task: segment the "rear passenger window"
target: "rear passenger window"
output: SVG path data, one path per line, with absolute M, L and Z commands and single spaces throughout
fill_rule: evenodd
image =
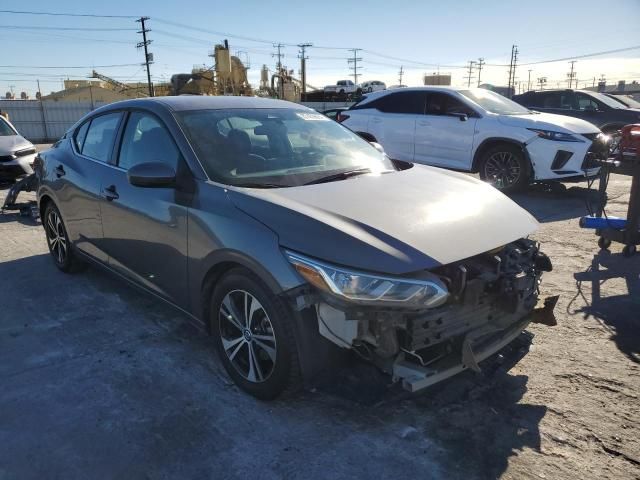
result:
M 77 150 L 81 153 L 83 146 L 89 125 L 90 121 L 87 121 L 77 130 L 74 136 L 74 142 Z
M 412 114 L 424 114 L 426 105 L 426 93 L 417 91 L 409 91 L 407 92 L 398 92 L 386 95 L 368 105 L 375 108 L 385 113 Z
M 120 118 L 122 113 L 117 112 L 96 117 L 92 120 L 89 127 L 81 150 L 82 154 L 91 158 L 104 162 L 109 161 Z

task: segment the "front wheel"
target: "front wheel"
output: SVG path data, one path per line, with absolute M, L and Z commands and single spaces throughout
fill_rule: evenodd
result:
M 502 144 L 489 148 L 482 156 L 479 163 L 479 168 L 480 178 L 484 181 L 491 183 L 496 188 L 504 193 L 512 193 L 522 189 L 529 185 L 531 177 L 531 169 L 529 163 L 521 149 L 513 145 L 506 144 Z
M 210 320 L 211 330 L 216 342 L 220 358 L 228 374 L 239 387 L 259 399 L 270 400 L 287 390 L 295 390 L 300 384 L 300 373 L 297 348 L 293 333 L 293 320 L 288 310 L 279 298 L 248 271 L 239 268 L 230 271 L 218 282 L 213 295 Z

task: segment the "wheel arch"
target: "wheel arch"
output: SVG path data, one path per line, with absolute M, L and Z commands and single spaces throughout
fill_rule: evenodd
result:
M 257 279 L 263 283 L 277 295 L 282 292 L 282 287 L 271 274 L 271 273 L 256 261 L 239 252 L 230 251 L 218 252 L 210 259 L 209 265 L 200 283 L 200 297 L 198 306 L 202 319 L 208 332 L 209 330 L 210 301 L 215 287 L 220 278 L 228 272 L 236 268 L 241 268 L 245 269 L 249 272 Z
M 471 171 L 475 173 L 479 172 L 479 163 L 482 157 L 487 150 L 497 145 L 503 144 L 507 144 L 515 146 L 521 149 L 531 168 L 534 168 L 526 148 L 526 144 L 515 139 L 503 137 L 491 137 L 483 140 L 477 148 L 474 154 Z
M 45 193 L 40 197 L 39 201 L 38 206 L 40 217 L 41 219 L 44 218 L 44 214 L 47 207 L 52 202 L 55 206 L 55 203 L 53 199 L 49 194 Z

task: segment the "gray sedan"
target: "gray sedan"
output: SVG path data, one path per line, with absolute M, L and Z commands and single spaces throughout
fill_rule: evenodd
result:
M 98 264 L 188 314 L 207 329 L 217 344 L 220 359 L 232 379 L 244 390 L 266 400 L 311 380 L 346 349 L 378 365 L 409 390 L 417 390 L 468 368 L 478 369 L 478 363 L 516 337 L 528 324 L 536 304 L 541 273 L 551 266 L 534 241 L 524 238 L 538 228 L 534 218 L 492 187 L 466 175 L 424 166 L 392 163 L 384 154 L 342 126 L 315 111 L 288 102 L 240 97 L 197 97 L 193 96 L 130 100 L 105 106 L 84 117 L 36 161 L 39 206 L 52 259 L 62 271 L 71 272 L 87 261 Z

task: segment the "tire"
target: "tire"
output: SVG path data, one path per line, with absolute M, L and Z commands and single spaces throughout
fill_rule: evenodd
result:
M 215 287 L 211 303 L 210 324 L 220 358 L 228 374 L 241 389 L 261 400 L 271 400 L 285 392 L 297 391 L 301 383 L 301 379 L 297 348 L 293 332 L 293 319 L 288 309 L 276 295 L 250 272 L 242 268 L 237 268 L 230 271 L 221 278 Z M 246 319 L 248 315 L 251 321 L 247 327 Z
M 70 241 L 61 215 L 58 209 L 52 201 L 46 206 L 44 217 L 42 221 L 50 254 L 57 268 L 66 273 L 72 273 L 78 271 L 83 265 L 74 252 L 73 247 Z
M 480 178 L 484 181 L 491 183 L 496 188 L 504 193 L 512 193 L 523 189 L 529 185 L 531 180 L 531 166 L 521 149 L 514 145 L 503 143 L 494 146 L 485 151 L 479 161 L 479 168 Z

